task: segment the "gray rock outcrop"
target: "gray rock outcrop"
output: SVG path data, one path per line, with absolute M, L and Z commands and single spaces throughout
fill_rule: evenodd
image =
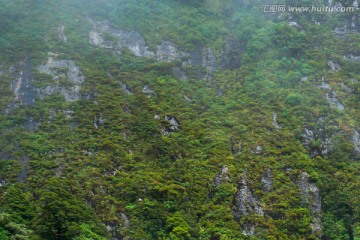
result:
M 239 185 L 238 184 L 238 189 L 235 196 L 235 204 L 234 217 L 235 219 L 239 219 L 243 216 L 247 216 L 251 214 L 257 214 L 261 216 L 264 216 L 264 211 L 260 205 L 259 200 L 254 197 L 251 190 L 247 184 L 246 181 L 246 175 L 244 175 Z
M 360 62 L 360 56 L 355 56 L 351 54 L 344 56 L 344 59 L 350 61 L 356 62 Z
M 155 91 L 151 89 L 148 85 L 145 85 L 142 90 L 143 93 L 149 97 L 151 97 L 155 92 Z
M 339 64 L 335 63 L 331 60 L 329 60 L 328 63 L 329 66 L 332 71 L 336 72 L 341 70 L 341 68 Z
M 272 123 L 275 129 L 277 130 L 281 129 L 281 128 L 277 122 L 277 113 L 274 112 L 273 115 L 273 119 Z
M 316 123 L 315 127 L 313 128 L 305 128 L 302 134 L 301 138 L 301 142 L 304 147 L 308 150 L 309 150 L 311 157 L 315 157 L 320 155 L 324 155 L 328 154 L 331 150 L 332 148 L 332 144 L 331 139 L 340 131 L 336 128 L 338 127 L 333 128 L 329 126 L 326 118 L 319 118 Z M 332 130 L 328 130 L 328 128 L 330 129 Z
M 260 203 L 257 198 L 253 196 L 253 194 L 246 181 L 246 174 L 244 174 L 240 183 L 238 184 L 237 191 L 234 198 L 234 210 L 233 212 L 235 221 L 236 220 L 240 220 L 242 217 L 251 215 L 256 214 L 262 216 L 264 216 L 264 212 L 262 206 L 261 208 Z M 252 223 L 248 222 L 242 226 L 244 231 L 246 232 L 250 232 L 249 234 L 253 235 L 255 231 L 254 232 L 255 227 Z M 253 229 L 252 231 L 248 231 L 249 229 Z
M 269 191 L 271 190 L 272 186 L 272 178 L 273 176 L 272 171 L 273 170 L 269 169 L 267 170 L 262 173 L 262 177 L 261 182 L 263 186 L 264 191 L 270 192 Z
M 343 83 L 341 83 L 341 87 L 346 93 L 351 94 L 355 93 L 355 90 Z
M 224 165 L 221 170 L 221 174 L 220 172 L 215 178 L 214 182 L 215 186 L 219 186 L 220 185 L 224 182 L 226 182 L 230 181 L 230 176 L 228 167 Z
M 159 45 L 157 47 L 157 51 L 155 52 L 151 51 L 147 45 L 143 36 L 139 32 L 135 31 L 127 31 L 115 29 L 111 25 L 108 21 L 96 21 L 90 20 L 93 27 L 89 34 L 90 42 L 93 45 L 102 48 L 112 49 L 116 54 L 120 55 L 123 49 L 128 49 L 133 54 L 138 57 L 152 58 L 162 62 L 170 62 L 184 59 L 189 55 L 179 50 L 177 46 L 173 43 L 169 41 L 164 41 Z M 108 38 L 109 34 L 112 38 Z
M 169 116 L 165 115 L 164 117 L 165 121 L 169 124 L 167 126 L 163 126 L 161 130 L 162 135 L 169 136 L 170 134 L 171 133 L 179 130 L 180 124 L 178 120 L 174 117 Z
M 120 87 L 122 91 L 128 95 L 133 95 L 133 93 L 127 85 L 127 84 L 120 82 Z
M 32 105 L 35 103 L 36 94 L 36 90 L 32 83 L 31 59 L 28 56 L 24 61 L 21 66 L 21 69 L 18 74 L 15 81 L 12 85 L 11 87 L 14 93 L 15 99 L 21 103 L 22 104 L 27 106 Z
M 360 154 L 360 135 L 358 131 L 356 130 L 354 130 L 354 134 L 352 138 L 352 142 L 354 146 L 355 150 L 356 153 Z
M 80 100 L 82 96 L 81 96 L 80 92 L 81 86 L 85 79 L 84 75 L 80 72 L 80 68 L 71 60 L 55 60 L 56 55 L 49 52 L 49 57 L 46 63 L 42 65 L 38 66 L 38 72 L 47 74 L 51 75 L 56 84 L 49 86 L 37 89 L 37 94 L 41 100 L 42 99 L 56 93 L 60 93 L 64 96 L 66 101 L 71 101 Z M 66 87 L 59 84 L 60 79 L 64 78 L 69 81 L 72 86 Z
M 228 38 L 227 40 L 226 38 L 221 54 L 221 67 L 224 69 L 235 69 L 240 68 L 241 64 L 241 53 L 243 52 L 245 47 L 243 42 L 242 42 L 235 38 Z
M 168 41 L 164 41 L 161 43 L 162 44 L 157 46 L 157 50 L 156 57 L 158 61 L 165 62 L 170 62 L 182 59 L 189 56 L 185 53 L 178 50 L 177 46 L 173 43 Z
M 336 108 L 340 110 L 344 110 L 345 108 L 343 104 L 342 105 L 338 98 L 336 93 L 333 91 L 331 92 L 330 92 L 326 94 L 326 98 L 331 107 Z
M 244 43 L 234 38 L 229 38 L 225 40 L 221 50 L 221 56 L 216 56 L 214 49 L 210 47 L 199 46 L 199 50 L 187 53 L 180 50 L 178 46 L 172 42 L 168 41 L 163 41 L 157 46 L 157 50 L 155 51 L 150 50 L 144 38 L 139 32 L 119 30 L 111 26 L 110 22 L 106 21 L 96 21 L 89 19 L 92 25 L 92 29 L 89 34 L 90 43 L 94 46 L 111 50 L 115 54 L 120 55 L 124 49 L 128 49 L 133 54 L 138 57 L 151 58 L 161 62 L 168 62 L 181 61 L 181 67 L 174 67 L 174 75 L 182 79 L 186 79 L 187 77 L 182 68 L 189 65 L 199 67 L 202 69 L 198 73 L 199 77 L 209 80 L 213 80 L 213 74 L 218 68 L 227 69 L 235 69 L 240 67 L 241 63 L 241 54 L 244 48 Z
M 64 32 L 65 28 L 65 27 L 62 23 L 57 29 L 58 36 L 58 40 L 63 43 L 67 43 L 68 41 L 68 40 Z
M 314 234 L 319 237 L 321 237 L 322 233 L 321 214 L 322 209 L 321 202 L 320 194 L 319 190 L 315 184 L 310 182 L 309 180 L 309 176 L 306 172 L 302 172 L 304 173 L 301 173 L 298 180 L 297 179 L 297 183 L 299 190 L 301 199 L 304 205 L 305 206 L 309 208 L 311 214 L 313 219 L 313 223 L 311 225 L 313 234 Z

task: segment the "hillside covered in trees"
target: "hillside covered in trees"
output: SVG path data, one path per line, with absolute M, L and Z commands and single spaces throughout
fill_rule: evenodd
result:
M 0 0 L 0 240 L 145 240 L 149 239 L 170 240 L 230 240 L 234 239 L 301 240 L 317 239 L 332 240 L 360 240 L 360 27 L 358 1 L 282 0 L 271 2 L 262 0 L 125 0 Z M 288 11 L 289 6 L 326 6 L 341 9 L 352 7 L 355 11 L 325 12 Z

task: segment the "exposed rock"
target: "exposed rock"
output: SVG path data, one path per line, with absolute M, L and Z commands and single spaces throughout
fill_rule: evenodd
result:
M 345 56 L 344 55 L 344 59 L 349 60 L 347 61 L 360 62 L 360 56 L 354 56 L 350 54 Z
M 248 216 L 253 214 L 257 214 L 261 216 L 264 216 L 264 212 L 258 201 L 253 195 L 251 189 L 247 186 L 246 179 L 246 174 L 244 174 L 240 183 L 238 184 L 237 191 L 234 198 L 234 212 L 233 210 L 235 220 L 239 220 L 244 216 Z M 255 233 L 255 228 L 254 224 L 250 222 L 247 222 L 242 225 L 243 229 L 243 234 L 248 235 L 254 235 Z
M 191 51 L 189 54 L 189 63 L 194 67 L 198 67 L 196 66 L 203 67 L 204 67 L 203 61 L 204 59 L 203 54 L 204 56 L 205 48 L 201 48 L 201 46 L 198 47 L 199 50 Z M 203 78 L 205 76 L 202 76 L 203 73 L 198 72 L 199 77 Z
M 99 116 L 100 117 L 95 117 L 93 121 L 93 124 L 96 129 L 98 129 L 99 126 L 104 126 L 105 122 L 105 120 L 102 115 L 101 113 Z
M 7 116 L 14 110 L 19 106 L 15 103 L 12 103 L 12 102 L 8 104 L 5 110 L 5 115 Z
M 220 172 L 216 177 L 214 182 L 216 187 L 220 185 L 224 182 L 226 182 L 230 181 L 230 176 L 229 172 L 228 167 L 224 165 L 221 170 L 221 174 Z
M 244 48 L 244 43 L 234 38 L 229 38 L 225 40 L 225 44 L 223 47 L 221 54 L 221 65 L 223 69 L 236 69 L 240 68 L 241 64 L 241 54 L 243 51 L 245 47 Z
M 213 52 L 212 48 L 208 47 L 203 50 L 202 61 L 202 65 L 206 70 L 206 74 L 205 78 L 208 79 L 212 79 L 212 74 L 216 69 L 217 66 L 216 59 L 214 52 Z
M 53 109 L 49 109 L 48 114 L 48 121 L 46 122 L 51 123 L 55 116 L 56 116 L 57 112 Z
M 355 29 L 357 24 L 356 25 L 356 20 L 357 18 L 355 14 L 354 14 L 351 19 L 350 27 L 353 29 Z
M 165 120 L 167 120 L 170 124 L 170 130 L 174 131 L 178 130 L 179 126 L 179 122 L 173 117 L 171 117 L 165 116 Z
M 154 53 L 150 52 L 147 47 L 144 39 L 138 32 L 134 31 L 125 31 L 113 29 L 108 21 L 94 21 L 90 20 L 93 26 L 93 30 L 89 32 L 90 43 L 98 47 L 114 49 L 117 54 L 121 54 L 121 51 L 125 48 L 129 49 L 135 56 L 142 57 L 154 57 Z M 112 39 L 106 40 L 104 39 L 104 35 L 111 35 Z
M 316 86 L 319 88 L 323 90 L 331 90 L 331 86 L 323 81 L 319 86 Z
M 299 24 L 297 22 L 291 21 L 293 22 L 288 22 L 288 25 L 291 27 L 299 27 Z
M 4 180 L 1 180 L 0 183 L 0 187 L 6 186 L 7 184 L 8 183 Z
M 237 221 L 238 220 L 243 216 L 247 216 L 253 214 L 257 214 L 263 216 L 264 212 L 258 201 L 253 195 L 251 189 L 247 186 L 246 179 L 246 175 L 244 175 L 241 181 L 238 186 L 234 201 L 235 205 L 234 213 L 234 217 Z
M 354 146 L 356 153 L 360 153 L 360 136 L 358 131 L 356 130 L 354 130 L 354 134 L 352 138 L 352 142 L 354 145 Z
M 26 58 L 21 67 L 22 68 L 14 84 L 11 86 L 13 90 L 15 97 L 15 99 L 21 102 L 21 104 L 26 105 L 32 105 L 35 103 L 36 91 L 32 83 L 31 61 L 29 57 L 26 57 Z
M 326 94 L 326 98 L 329 103 L 331 107 L 336 108 L 340 110 L 344 110 L 345 108 L 340 102 L 337 97 L 337 94 L 335 92 L 331 92 Z
M 176 131 L 180 129 L 179 128 L 180 123 L 173 117 L 167 116 L 165 115 L 164 119 L 170 124 L 167 126 L 163 126 L 161 130 L 161 132 L 162 134 L 167 136 L 171 133 Z
M 343 7 L 342 3 L 338 1 L 335 1 L 334 7 L 339 8 Z
M 60 42 L 67 43 L 67 41 L 68 41 L 66 36 L 64 32 L 65 28 L 63 24 L 62 24 L 57 28 L 58 38 L 58 39 Z
M 126 228 L 128 228 L 130 223 L 129 218 L 123 213 L 120 214 L 122 219 L 123 219 L 124 223 L 123 227 Z
M 119 239 L 117 231 L 119 227 L 117 223 L 115 222 L 110 222 L 112 223 L 107 223 L 106 226 L 108 232 L 110 233 L 111 237 L 112 240 L 120 240 L 120 237 Z
M 346 26 L 342 27 L 337 27 L 334 29 L 334 33 L 339 36 L 342 36 L 348 33 L 347 32 Z
M 198 46 L 200 50 L 189 53 L 183 52 L 173 43 L 169 41 L 162 41 L 155 52 L 150 50 L 141 34 L 135 31 L 128 31 L 118 30 L 112 27 L 108 21 L 97 21 L 89 20 L 92 24 L 92 29 L 89 33 L 90 43 L 95 46 L 103 48 L 112 49 L 112 51 L 120 56 L 123 49 L 129 49 L 135 56 L 140 57 L 152 58 L 164 62 L 182 61 L 182 67 L 190 65 L 202 67 L 201 71 L 198 71 L 198 75 L 203 78 L 212 80 L 212 74 L 218 67 L 222 67 L 224 69 L 235 69 L 240 67 L 241 61 L 241 53 L 244 48 L 244 43 L 236 39 L 230 38 L 225 40 L 221 52 L 221 58 L 217 59 L 213 49 L 209 47 L 204 47 Z M 175 76 L 182 80 L 187 79 L 185 74 L 180 67 L 176 67 L 172 70 Z M 203 71 L 205 68 L 205 74 Z
M 326 130 L 326 129 L 331 126 L 327 123 L 325 118 L 319 118 L 316 124 L 316 126 L 313 130 L 306 128 L 305 128 L 303 133 L 301 137 L 301 142 L 304 147 L 309 150 L 311 157 L 328 154 L 331 150 L 332 147 L 331 138 L 338 133 L 338 131 L 330 130 L 332 131 Z
M 341 68 L 339 64 L 335 63 L 331 60 L 329 60 L 328 64 L 331 70 L 336 72 L 340 70 L 341 70 Z
M 321 210 L 322 212 L 321 200 L 319 190 L 315 184 L 310 182 L 309 179 L 308 175 L 306 172 L 302 172 L 304 173 L 301 173 L 297 183 L 300 193 L 301 198 L 304 204 L 304 205 L 308 207 L 311 213 L 313 219 L 313 223 L 311 225 L 313 234 L 318 235 L 316 236 L 321 237 L 322 233 L 321 218 Z
M 9 73 L 14 73 L 16 69 L 15 66 L 11 65 L 8 70 Z
M 322 155 L 326 155 L 329 154 L 331 145 L 331 141 L 330 138 L 326 137 L 327 138 L 324 138 L 322 145 L 321 153 Z
M 242 233 L 247 236 L 251 236 L 255 235 L 255 227 L 253 223 L 246 223 L 243 225 L 243 229 Z
M 274 112 L 273 115 L 273 122 L 272 122 L 275 129 L 278 130 L 282 128 L 278 125 L 277 120 L 277 113 Z
M 149 51 L 144 39 L 140 34 L 140 33 L 133 31 L 129 32 L 125 31 L 113 31 L 114 35 L 118 37 L 119 39 L 118 43 L 117 44 L 119 48 L 119 49 L 128 48 L 135 56 L 140 57 L 154 57 L 154 53 L 150 51 Z
M 108 45 L 102 44 L 104 43 L 104 39 L 102 37 L 100 33 L 94 31 L 90 31 L 89 35 L 90 41 L 91 44 L 99 47 L 108 48 Z M 112 44 L 111 43 L 110 48 L 112 48 Z
M 180 60 L 183 58 L 188 56 L 189 55 L 185 53 L 178 50 L 176 45 L 173 43 L 168 41 L 164 41 L 160 44 L 162 45 L 157 46 L 157 55 L 156 53 L 157 59 L 158 61 L 167 62 L 171 62 L 176 60 Z
M 311 130 L 306 128 L 305 127 L 304 132 L 302 135 L 302 140 L 301 138 L 302 145 L 306 148 L 311 151 L 314 151 L 312 150 L 311 149 L 311 143 L 316 140 L 315 139 L 314 132 Z M 311 152 L 311 156 L 316 156 L 320 154 L 316 151 L 317 152 Z
M 268 192 L 269 191 L 271 190 L 272 186 L 272 179 L 273 175 L 271 169 L 269 169 L 267 170 L 262 173 L 262 177 L 261 182 L 263 186 L 263 189 Z
M 126 48 L 137 57 L 142 57 L 153 58 L 163 62 L 169 62 L 181 60 L 189 55 L 179 50 L 175 44 L 169 41 L 164 41 L 159 45 L 157 47 L 157 53 L 150 51 L 142 35 L 135 31 L 128 31 L 118 30 L 113 28 L 108 21 L 94 21 L 90 20 L 93 26 L 93 30 L 89 32 L 90 43 L 98 47 L 114 49 L 116 53 L 121 54 L 121 51 Z M 105 35 L 110 35 L 111 39 L 105 41 Z
M 153 90 L 147 85 L 145 85 L 142 90 L 143 93 L 149 97 L 150 97 L 154 94 L 154 90 Z
M 128 95 L 132 95 L 133 93 L 127 85 L 127 84 L 120 82 L 120 87 L 122 91 Z
M 260 154 L 261 153 L 263 149 L 262 146 L 257 146 L 254 152 L 257 154 Z
M 355 9 L 359 8 L 359 5 L 358 0 L 354 0 L 353 5 L 353 6 Z
M 181 80 L 187 80 L 187 77 L 184 71 L 182 70 L 180 69 L 182 68 L 176 67 L 174 68 L 173 69 L 173 73 L 175 77 Z
M 159 115 L 155 115 L 154 118 L 154 119 L 159 120 L 160 120 L 160 116 Z
M 71 119 L 72 118 L 72 114 L 75 113 L 71 110 L 64 110 L 63 113 L 66 119 Z
M 356 91 L 355 90 L 349 87 L 343 83 L 341 83 L 341 86 L 343 90 L 345 90 L 346 93 L 352 94 Z
M 131 132 L 129 130 L 125 130 L 123 133 L 123 137 L 126 141 L 127 140 L 130 138 L 131 134 Z
M 193 101 L 191 98 L 186 95 L 184 95 L 184 98 L 187 102 L 192 103 Z
M 62 173 L 65 168 L 65 166 L 63 165 L 61 165 L 55 169 L 55 175 L 56 177 L 60 177 Z
M 49 53 L 49 57 L 46 63 L 38 67 L 38 71 L 41 73 L 45 73 L 51 75 L 56 84 L 42 88 L 37 89 L 38 96 L 42 99 L 56 93 L 60 93 L 64 96 L 66 101 L 73 101 L 81 99 L 80 89 L 83 82 L 85 78 L 81 72 L 79 67 L 71 60 L 55 60 L 56 55 Z M 64 79 L 65 78 L 73 85 L 69 87 L 61 86 L 59 84 L 59 80 Z

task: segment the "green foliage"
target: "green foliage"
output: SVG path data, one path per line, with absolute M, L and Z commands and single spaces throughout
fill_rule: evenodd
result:
M 86 224 L 82 224 L 81 226 L 80 224 L 80 232 L 81 232 L 79 236 L 75 237 L 74 240 L 106 240 L 106 238 L 102 237 L 97 234 L 93 232 L 90 226 Z
M 311 229 L 316 213 L 312 205 L 313 192 L 309 191 L 309 198 L 299 195 L 298 176 L 303 172 L 309 173 L 309 182 L 319 187 L 322 201 L 323 239 L 359 239 L 359 156 L 354 150 L 354 130 L 360 128 L 358 63 L 344 59 L 344 55 L 360 55 L 359 34 L 354 31 L 342 37 L 334 37 L 333 28 L 343 26 L 346 15 L 293 15 L 300 27 L 289 26 L 287 17 L 274 18 L 260 12 L 262 1 L 194 0 L 121 1 L 109 0 L 88 0 L 10 1 L 0 0 L 0 51 L 0 106 L 3 111 L 0 115 L 0 239 L 109 239 L 113 237 L 122 239 L 317 239 Z M 108 20 L 115 29 L 140 32 L 151 51 L 163 40 L 174 42 L 180 50 L 193 54 L 211 46 L 217 58 L 217 69 L 208 80 L 202 79 L 205 69 L 175 62 L 166 63 L 134 56 L 128 49 L 123 49 L 120 57 L 110 49 L 96 48 L 89 43 L 88 37 L 91 25 L 88 19 Z M 14 84 L 20 73 L 25 56 L 32 58 L 32 84 L 38 88 L 56 85 L 70 90 L 74 85 L 66 78 L 66 69 L 58 69 L 59 79 L 36 70 L 47 58 L 48 52 L 59 54 L 59 58 L 74 60 L 86 78 L 81 88 L 82 101 L 65 102 L 62 94 L 55 94 L 44 99 L 36 99 L 33 106 L 25 106 L 15 99 Z M 235 198 L 245 172 L 248 189 L 264 211 L 264 217 L 251 210 L 238 221 L 234 220 Z M 339 112 L 328 105 L 325 95 L 328 91 L 317 87 L 324 81 L 331 86 L 346 109 Z M 313 158 L 302 144 L 304 128 L 314 129 L 314 139 L 307 141 L 309 149 L 321 152 L 324 148 L 324 137 L 328 140 L 330 152 Z M 223 62 L 232 57 L 241 58 L 241 68 L 225 69 Z M 230 39 L 243 48 L 240 56 L 231 52 L 224 57 Z M 176 117 L 180 128 L 166 135 L 163 130 L 171 127 L 165 116 Z M 58 42 L 57 29 L 63 23 L 69 42 Z M 255 236 L 246 236 L 242 233 L 247 222 L 255 225 Z M 342 66 L 339 72 L 329 71 L 329 58 Z M 180 68 L 188 78 L 180 80 L 174 77 L 174 68 Z M 271 170 L 271 188 L 264 188 L 264 175 Z M 27 131 L 25 126 L 31 117 L 40 125 Z M 149 98 L 142 92 L 145 84 L 155 91 Z M 121 88 L 120 82 L 127 85 L 133 94 L 126 94 Z M 223 165 L 228 166 L 229 174 L 219 178 Z M 309 4 L 309 1 L 289 1 L 293 4 Z M 105 40 L 115 41 L 113 35 L 104 35 Z M 27 176 L 25 182 L 20 183 L 20 174 Z M 348 94 L 342 83 L 354 90 Z M 274 126 L 276 112 L 278 127 Z M 13 111 L 4 111 L 13 105 Z
M 4 240 L 9 240 L 9 232 L 7 231 L 1 227 L 0 228 L 0 238 Z
M 170 233 L 169 234 L 170 239 L 181 240 L 190 239 L 190 234 L 189 232 L 190 228 L 186 221 L 183 218 L 182 214 L 179 212 L 178 212 L 167 218 L 166 223 L 166 227 Z
M 99 225 L 99 221 L 92 209 L 78 201 L 72 194 L 62 187 L 63 182 L 56 179 L 50 179 L 47 183 L 45 188 L 39 191 L 39 201 L 37 207 L 37 214 L 32 223 L 35 232 L 41 237 L 49 239 L 72 239 L 76 237 L 83 237 L 80 235 L 94 235 L 96 233 L 105 234 L 105 230 Z M 91 231 L 88 226 L 82 224 L 89 224 L 95 233 Z
M 301 104 L 302 98 L 300 94 L 296 93 L 290 93 L 287 97 L 286 95 L 285 102 L 288 104 L 292 106 L 298 105 Z
M 324 217 L 324 230 L 325 228 L 324 234 L 324 238 L 326 239 L 343 240 L 350 239 L 349 235 L 347 231 L 343 222 L 344 221 L 336 221 L 332 215 L 330 214 L 326 214 Z

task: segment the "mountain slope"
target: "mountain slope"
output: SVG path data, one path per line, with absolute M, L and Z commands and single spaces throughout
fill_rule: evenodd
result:
M 360 144 L 359 83 L 360 45 L 358 13 L 303 13 L 269 14 L 261 12 L 264 2 L 207 0 L 203 1 L 64 1 L 60 4 L 55 1 L 1 1 L 0 58 L 0 134 L 0 239 L 358 239 L 360 235 L 359 164 Z M 297 0 L 299 6 L 320 3 Z M 344 1 L 327 3 L 348 6 L 354 4 Z

